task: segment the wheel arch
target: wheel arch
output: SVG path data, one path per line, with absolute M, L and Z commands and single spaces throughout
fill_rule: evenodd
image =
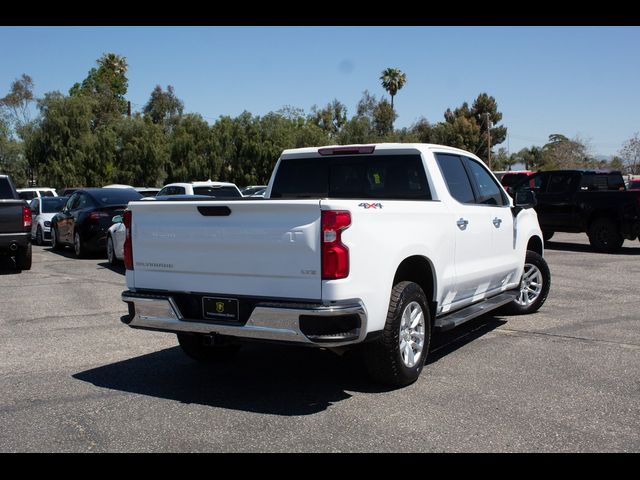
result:
M 437 282 L 435 272 L 436 271 L 430 259 L 420 255 L 413 255 L 406 258 L 400 263 L 395 272 L 392 287 L 403 281 L 409 281 L 418 284 L 422 289 L 429 303 L 429 307 L 431 318 L 435 318 L 437 307 L 436 295 L 437 289 Z

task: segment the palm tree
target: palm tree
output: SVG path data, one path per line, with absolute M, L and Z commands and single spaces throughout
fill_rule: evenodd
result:
M 386 68 L 382 73 L 380 79 L 382 83 L 383 88 L 390 94 L 391 98 L 391 106 L 393 109 L 393 100 L 398 91 L 403 87 L 406 82 L 406 75 L 401 70 L 394 68 Z

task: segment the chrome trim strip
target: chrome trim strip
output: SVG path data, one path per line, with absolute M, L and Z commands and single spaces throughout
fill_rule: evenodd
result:
M 128 326 L 179 332 L 188 332 L 206 334 L 216 333 L 230 336 L 301 343 L 309 345 L 338 347 L 363 341 L 367 332 L 367 317 L 364 305 L 358 300 L 328 306 L 324 305 L 289 305 L 265 302 L 257 304 L 244 326 L 232 325 L 194 320 L 184 318 L 172 297 L 137 294 L 125 290 L 122 294 L 122 301 L 134 303 L 135 313 Z M 304 335 L 299 327 L 299 315 L 329 316 L 355 314 L 360 317 L 361 326 L 358 332 L 358 338 L 353 340 L 324 342 L 311 340 Z
M 29 232 L 19 233 L 0 233 L 0 236 L 24 236 L 31 235 L 30 230 Z

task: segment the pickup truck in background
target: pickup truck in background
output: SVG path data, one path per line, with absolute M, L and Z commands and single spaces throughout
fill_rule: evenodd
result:
M 30 270 L 32 263 L 32 248 L 30 239 L 32 223 L 32 217 L 31 210 L 26 201 L 20 198 L 9 176 L 0 174 L 0 255 L 7 255 L 15 258 L 15 265 L 18 270 Z
M 545 241 L 549 240 L 555 232 L 587 233 L 591 245 L 594 250 L 602 252 L 616 252 L 621 248 L 625 239 L 636 240 L 640 234 L 640 191 L 626 191 L 622 174 L 617 171 L 577 170 L 554 170 L 539 172 L 512 186 L 509 190 L 511 194 L 530 190 L 535 193 L 537 204 L 535 208 Z
M 201 361 L 230 357 L 240 348 L 242 339 L 288 342 L 340 351 L 360 345 L 370 374 L 378 382 L 400 386 L 415 381 L 423 368 L 429 348 L 432 330 L 446 330 L 502 306 L 508 313 L 525 314 L 537 311 L 548 296 L 551 275 L 543 256 L 543 242 L 530 191 L 518 196 L 516 205 L 479 158 L 459 149 L 427 144 L 377 144 L 284 150 L 274 169 L 264 200 L 236 199 L 131 202 L 124 214 L 125 232 L 124 252 L 127 290 L 121 295 L 130 312 L 121 320 L 133 328 L 176 333 L 184 353 Z

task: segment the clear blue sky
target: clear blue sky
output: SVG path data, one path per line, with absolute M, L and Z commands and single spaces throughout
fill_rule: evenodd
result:
M 287 105 L 303 108 L 307 113 L 313 104 L 323 106 L 335 97 L 346 105 L 351 117 L 365 88 L 377 96 L 386 95 L 378 79 L 383 68 L 397 67 L 406 73 L 408 82 L 396 97 L 397 127 L 409 126 L 422 116 L 433 122 L 442 121 L 444 110 L 472 101 L 483 91 L 495 97 L 509 132 L 509 147 L 512 152 L 525 146 L 545 144 L 549 134 L 558 133 L 587 140 L 594 154 L 607 155 L 617 154 L 624 142 L 640 129 L 640 27 L 212 27 L 0 27 L 0 42 L 4 51 L 0 65 L 0 97 L 6 94 L 12 81 L 25 72 L 33 77 L 37 97 L 56 89 L 66 94 L 74 82 L 81 81 L 103 53 L 113 52 L 128 58 L 129 98 L 135 111 L 142 109 L 155 85 L 173 85 L 187 112 L 201 113 L 211 124 L 221 115 L 237 115 L 246 110 L 259 116 Z

